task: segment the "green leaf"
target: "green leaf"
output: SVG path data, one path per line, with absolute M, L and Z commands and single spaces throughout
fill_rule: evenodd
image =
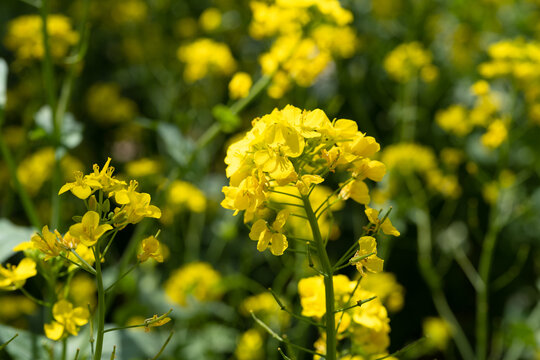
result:
M 15 225 L 8 219 L 0 219 L 0 263 L 3 262 L 13 255 L 14 255 L 13 248 L 23 242 L 29 241 L 31 237 L 36 230 L 30 227 L 26 227 Z
M 163 142 L 168 153 L 171 157 L 179 166 L 186 166 L 195 147 L 192 140 L 183 136 L 177 127 L 173 124 L 161 122 L 157 127 L 157 132 Z

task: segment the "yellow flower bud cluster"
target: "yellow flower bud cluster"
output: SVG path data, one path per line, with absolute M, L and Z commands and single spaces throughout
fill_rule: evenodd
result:
M 480 140 L 484 146 L 490 149 L 498 148 L 507 138 L 508 134 L 508 127 L 510 124 L 510 120 L 509 116 L 501 114 L 501 103 L 500 96 L 496 93 L 492 91 L 488 82 L 484 80 L 479 80 L 471 86 L 470 92 L 477 98 L 473 108 L 469 110 L 462 105 L 456 104 L 438 112 L 436 116 L 436 121 L 442 129 L 457 136 L 462 137 L 467 135 L 472 132 L 475 127 L 486 129 L 485 133 L 481 136 Z
M 245 210 L 244 222 L 254 222 L 249 238 L 258 242 L 257 248 L 260 252 L 269 248 L 274 255 L 281 255 L 288 246 L 284 230 L 289 218 L 295 216 L 289 208 L 275 207 L 271 195 L 277 193 L 289 194 L 289 198 L 298 199 L 309 196 L 311 191 L 337 169 L 346 171 L 347 178 L 340 178 L 339 199 L 345 200 L 349 198 L 366 205 L 370 202 L 369 190 L 365 180 L 381 181 L 386 171 L 384 164 L 370 158 L 381 149 L 375 139 L 359 131 L 355 121 L 343 119 L 331 121 L 321 109 L 306 111 L 289 105 L 281 110 L 276 109 L 271 113 L 253 121 L 253 128 L 241 139 L 229 146 L 225 160 L 227 165 L 226 174 L 230 181 L 230 185 L 223 188 L 225 196 L 221 206 L 235 211 L 235 215 L 240 211 Z M 322 202 L 321 209 L 325 205 L 332 206 L 327 202 Z M 297 205 L 293 211 L 299 211 Z M 271 210 L 279 210 L 276 214 Z
M 231 53 L 229 48 L 226 44 L 217 42 L 211 39 L 205 38 L 200 38 L 189 44 L 183 45 L 177 50 L 177 56 L 180 61 L 185 64 L 184 73 L 185 82 L 192 83 L 205 77 L 210 74 L 223 75 L 230 75 L 236 70 L 236 62 Z
M 390 328 L 387 310 L 375 292 L 368 291 L 362 285 L 362 281 L 358 287 L 357 281 L 350 281 L 346 275 L 335 275 L 333 279 L 334 287 L 335 309 L 339 310 L 346 309 L 335 313 L 336 323 L 338 334 L 338 341 L 350 341 L 352 352 L 365 354 L 365 358 L 374 358 L 386 355 L 390 341 L 389 336 Z M 299 281 L 298 288 L 302 309 L 302 315 L 319 319 L 326 315 L 326 304 L 324 282 L 322 275 L 313 277 L 304 278 Z M 323 333 L 321 337 L 315 344 L 316 351 L 324 354 L 327 350 Z M 361 306 L 353 306 L 360 302 Z
M 357 49 L 357 40 L 355 32 L 349 25 L 353 21 L 353 16 L 351 12 L 343 8 L 338 0 L 296 0 L 292 1 L 276 0 L 271 2 L 253 1 L 250 4 L 253 16 L 250 26 L 250 33 L 252 37 L 259 39 L 272 37 L 276 38 L 269 51 L 263 54 L 259 59 L 264 75 L 273 76 L 273 81 L 268 90 L 270 97 L 279 98 L 288 90 L 293 82 L 305 87 L 312 85 L 322 71 L 329 65 L 333 58 L 350 58 Z
M 418 144 L 410 143 L 402 143 L 386 147 L 381 156 L 381 160 L 387 167 L 389 171 L 389 180 L 385 185 L 383 192 L 387 192 L 388 196 L 397 195 L 399 189 L 398 182 L 401 176 L 407 176 L 413 173 L 416 173 L 422 176 L 428 187 L 446 197 L 455 198 L 461 195 L 461 189 L 458 179 L 455 166 L 451 166 L 445 171 L 439 167 L 437 158 L 432 149 Z
M 399 45 L 386 56 L 384 60 L 384 68 L 392 79 L 401 83 L 406 83 L 416 78 L 420 77 L 424 82 L 428 83 L 434 81 L 438 76 L 438 68 L 432 64 L 432 56 L 430 52 L 423 47 L 421 43 L 417 42 L 412 42 Z
M 33 60 L 43 58 L 44 54 L 42 30 L 42 18 L 38 15 L 24 15 L 10 21 L 4 42 L 6 47 L 14 52 L 18 62 L 23 63 Z M 66 56 L 71 46 L 77 43 L 79 39 L 79 34 L 73 30 L 69 18 L 62 15 L 49 15 L 47 19 L 47 30 L 49 38 L 50 49 L 52 58 L 56 60 L 60 60 Z

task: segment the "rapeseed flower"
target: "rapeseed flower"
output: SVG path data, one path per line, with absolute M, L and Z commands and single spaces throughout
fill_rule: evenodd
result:
M 66 300 L 62 299 L 55 303 L 52 310 L 54 320 L 50 323 L 44 325 L 45 334 L 49 339 L 57 341 L 70 334 L 76 337 L 79 327 L 84 325 L 88 322 L 90 315 L 88 310 L 84 307 L 73 307 L 73 304 Z
M 139 262 L 145 262 L 149 257 L 154 258 L 158 262 L 163 262 L 163 256 L 161 243 L 153 235 L 142 240 L 141 247 L 142 252 L 137 255 Z
M 192 297 L 201 302 L 216 300 L 220 298 L 222 293 L 221 282 L 221 276 L 210 264 L 202 262 L 195 262 L 186 265 L 172 272 L 171 275 L 164 285 L 165 292 L 170 300 L 182 306 L 187 305 L 188 298 Z
M 106 224 L 100 224 L 100 217 L 98 213 L 94 211 L 88 211 L 82 218 L 81 222 L 73 225 L 70 227 L 69 232 L 71 236 L 77 239 L 83 244 L 88 247 L 95 245 L 102 235 L 109 230 L 113 229 L 112 225 Z
M 15 290 L 21 288 L 25 283 L 27 279 L 36 275 L 37 274 L 35 261 L 29 258 L 23 258 L 18 265 L 7 264 L 6 267 L 0 265 L 0 289 L 5 290 Z
M 248 73 L 242 72 L 237 72 L 233 77 L 229 83 L 228 87 L 229 91 L 229 94 L 232 99 L 237 99 L 246 97 L 248 95 L 252 85 L 252 81 L 251 77 Z
M 236 62 L 231 53 L 227 45 L 223 43 L 219 43 L 207 38 L 201 38 L 189 44 L 181 46 L 177 52 L 178 59 L 185 64 L 184 78 L 188 83 L 192 83 L 205 77 L 209 74 L 228 75 L 232 74 L 236 68 Z

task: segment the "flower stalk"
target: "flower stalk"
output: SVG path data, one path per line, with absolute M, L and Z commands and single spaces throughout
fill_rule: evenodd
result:
M 324 280 L 325 291 L 326 317 L 325 321 L 326 331 L 326 360 L 336 360 L 337 344 L 336 336 L 335 313 L 333 277 L 333 269 L 327 253 L 325 244 L 322 237 L 316 216 L 312 208 L 309 197 L 302 195 L 302 199 L 307 218 L 310 224 L 319 259 L 322 269 Z

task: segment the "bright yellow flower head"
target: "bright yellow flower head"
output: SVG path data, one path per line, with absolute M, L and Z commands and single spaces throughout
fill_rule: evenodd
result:
M 432 58 L 431 53 L 427 50 L 418 42 L 413 42 L 409 43 L 405 43 L 398 46 L 387 55 L 384 61 L 384 68 L 393 79 L 399 82 L 406 83 L 416 77 L 420 77 L 426 82 L 431 82 L 437 77 L 438 69 L 431 64 Z
M 36 268 L 36 264 L 33 259 L 28 258 L 24 258 L 17 266 L 8 264 L 4 267 L 0 264 L 0 289 L 5 290 L 15 290 L 21 288 L 25 283 L 27 279 L 36 275 L 37 273 Z
M 207 202 L 206 196 L 201 190 L 191 183 L 185 181 L 175 180 L 170 184 L 167 200 L 174 210 L 177 211 L 182 209 L 186 209 L 193 212 L 200 213 L 204 212 L 206 210 Z
M 377 244 L 375 238 L 368 236 L 364 236 L 359 239 L 359 249 L 351 260 L 356 266 L 358 270 L 361 274 L 364 274 L 364 270 L 375 273 L 381 272 L 383 268 L 384 260 L 377 256 Z
M 237 72 L 233 77 L 228 85 L 230 97 L 233 99 L 237 99 L 246 97 L 248 95 L 252 85 L 252 81 L 250 75 L 244 72 Z
M 81 223 L 74 224 L 70 227 L 69 232 L 71 236 L 79 240 L 83 244 L 89 247 L 95 245 L 101 236 L 107 231 L 113 228 L 110 224 L 105 224 L 99 225 L 100 221 L 99 214 L 93 211 L 87 211 L 83 217 Z
M 196 262 L 187 264 L 180 268 L 174 271 L 164 285 L 165 292 L 170 300 L 182 306 L 187 305 L 188 298 L 192 297 L 201 302 L 215 300 L 221 297 L 223 290 L 221 286 L 221 276 L 210 264 L 202 262 Z
M 38 15 L 25 15 L 12 20 L 8 25 L 8 30 L 4 42 L 7 48 L 15 52 L 16 56 L 19 61 L 26 61 L 43 58 L 44 54 L 42 30 L 42 18 Z M 66 56 L 70 47 L 78 42 L 79 38 L 79 34 L 73 30 L 69 18 L 62 15 L 53 14 L 48 16 L 47 23 L 47 30 L 49 37 L 51 55 L 53 59 L 58 60 Z
M 68 300 L 61 300 L 54 304 L 52 311 L 54 319 L 51 324 L 44 324 L 45 333 L 48 338 L 56 341 L 69 334 L 76 336 L 78 333 L 78 328 L 84 325 L 88 322 L 90 315 L 88 310 L 84 307 L 74 307 Z
M 209 74 L 213 73 L 221 75 L 228 75 L 234 72 L 236 68 L 236 62 L 226 44 L 216 42 L 210 39 L 203 38 L 197 40 L 190 44 L 182 46 L 178 49 L 177 54 L 178 59 L 185 64 L 184 78 L 188 83 L 192 83 L 205 77 Z
M 451 337 L 452 333 L 450 325 L 444 320 L 440 318 L 433 317 L 429 317 L 424 320 L 422 325 L 424 334 L 427 338 L 429 343 L 439 349 L 442 350 L 446 349 L 448 343 Z
M 270 227 L 266 220 L 260 219 L 255 222 L 252 227 L 249 236 L 252 240 L 258 241 L 257 248 L 260 252 L 265 251 L 269 245 L 272 254 L 278 256 L 283 254 L 284 250 L 289 246 L 285 235 L 283 235 L 282 230 L 290 213 L 287 209 L 280 211 L 277 215 L 275 220 Z
M 60 233 L 56 230 L 53 232 L 49 231 L 48 227 L 46 224 L 42 229 L 42 234 L 34 234 L 31 238 L 32 246 L 40 251 L 46 255 L 44 260 L 48 260 L 59 255 L 62 250 L 61 246 L 63 238 Z
M 83 173 L 79 171 L 75 173 L 75 181 L 71 183 L 67 183 L 61 187 L 59 191 L 59 195 L 69 190 L 77 197 L 80 199 L 86 199 L 92 194 L 93 190 L 92 188 L 97 189 L 101 188 L 102 186 L 99 181 L 88 178 L 83 176 Z
M 395 236 L 400 236 L 399 232 L 392 224 L 388 216 L 381 224 L 381 220 L 379 218 L 379 211 L 371 208 L 366 205 L 365 213 L 368 218 L 369 222 L 375 226 L 376 232 L 380 229 L 382 230 L 384 234 Z
M 150 257 L 154 258 L 158 262 L 163 262 L 163 256 L 160 243 L 153 235 L 142 240 L 141 247 L 142 252 L 137 256 L 140 262 L 144 262 Z
M 242 334 L 239 339 L 237 345 L 235 352 L 235 355 L 238 360 L 260 360 L 264 359 L 264 339 L 260 333 L 260 332 L 254 329 L 250 329 Z

